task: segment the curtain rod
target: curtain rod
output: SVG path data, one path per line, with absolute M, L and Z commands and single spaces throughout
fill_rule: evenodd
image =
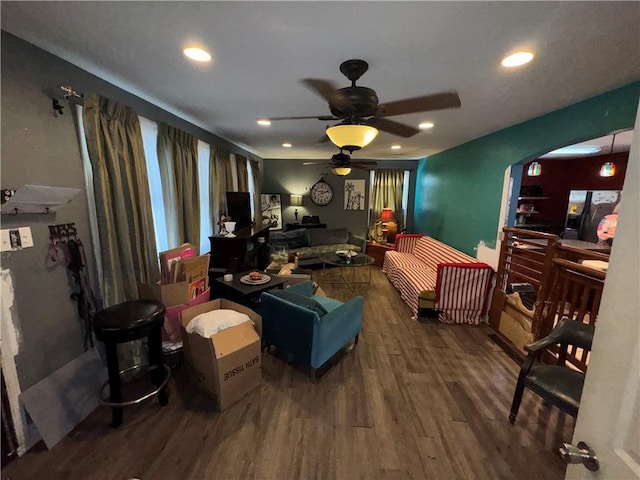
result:
M 84 96 L 84 94 L 77 91 L 72 87 L 68 85 L 59 85 L 58 88 L 63 94 L 64 98 L 68 101 L 72 98 L 76 99 L 82 99 Z

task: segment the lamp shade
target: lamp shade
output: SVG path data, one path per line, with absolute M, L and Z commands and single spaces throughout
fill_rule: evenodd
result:
M 332 168 L 332 172 L 335 174 L 339 176 L 344 176 L 348 175 L 351 171 L 351 168 L 349 167 L 334 167 L 336 168 Z
M 603 177 L 610 177 L 615 176 L 616 170 L 616 168 L 615 163 L 611 162 L 606 162 L 601 167 L 599 175 Z
M 329 138 L 336 146 L 350 150 L 360 149 L 371 143 L 376 137 L 378 133 L 377 129 L 368 125 L 349 124 L 347 125 L 338 125 L 327 128 L 326 133 Z
M 290 194 L 290 205 L 293 206 L 302 206 L 302 195 L 296 194 Z
M 541 164 L 538 162 L 534 162 L 529 165 L 527 173 L 528 176 L 540 176 L 541 172 Z
M 394 220 L 394 216 L 392 210 L 389 208 L 383 208 L 380 218 L 380 220 L 385 221 L 392 221 Z

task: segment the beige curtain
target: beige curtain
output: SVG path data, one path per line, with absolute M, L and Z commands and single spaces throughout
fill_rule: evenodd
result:
M 214 234 L 218 233 L 220 229 L 217 223 L 220 219 L 220 217 L 225 211 L 225 194 L 227 190 L 231 191 L 231 187 L 227 188 L 232 184 L 232 178 L 230 166 L 231 159 L 229 150 L 223 147 L 215 145 L 210 145 L 210 173 L 209 177 L 210 183 L 210 211 L 214 220 L 213 231 Z
M 401 170 L 381 169 L 374 172 L 374 184 L 373 209 L 371 222 L 372 226 L 380 216 L 383 208 L 388 207 L 392 209 L 396 221 L 398 225 L 398 233 L 404 229 L 403 221 L 402 200 L 404 177 L 404 172 Z
M 161 122 L 158 131 L 158 158 L 163 188 L 169 247 L 174 248 L 185 242 L 191 243 L 199 250 L 200 236 L 200 219 L 197 146 L 197 139 L 192 135 Z
M 159 272 L 146 165 L 139 120 L 135 112 L 130 108 L 95 94 L 87 94 L 84 99 L 83 120 L 89 157 L 92 167 L 103 276 L 103 302 L 106 307 L 138 298 L 137 282 L 154 283 L 159 279 Z
M 247 163 L 247 159 L 243 156 L 237 154 L 235 155 L 236 161 L 236 166 L 238 181 L 238 192 L 249 192 L 249 183 Z
M 262 226 L 261 203 L 261 195 L 260 180 L 259 161 L 251 159 L 250 161 L 251 165 L 251 169 L 252 175 L 251 181 L 253 185 L 253 189 L 254 195 L 253 201 L 254 221 L 256 222 L 256 226 Z

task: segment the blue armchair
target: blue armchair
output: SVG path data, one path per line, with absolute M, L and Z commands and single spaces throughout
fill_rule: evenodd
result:
M 263 321 L 262 339 L 265 344 L 275 346 L 278 350 L 289 353 L 298 362 L 312 367 L 312 377 L 315 378 L 317 370 L 353 339 L 356 344 L 362 323 L 364 298 L 359 295 L 344 303 L 334 299 L 313 294 L 313 285 L 311 281 L 306 281 L 283 290 L 273 290 L 263 293 L 260 298 L 260 311 Z

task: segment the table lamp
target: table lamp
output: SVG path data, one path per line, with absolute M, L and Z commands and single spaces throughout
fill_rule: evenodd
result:
M 380 218 L 380 220 L 382 223 L 383 239 L 383 243 L 394 243 L 397 230 L 397 223 L 395 222 L 393 213 L 390 208 L 385 207 L 382 211 Z
M 302 206 L 302 195 L 296 194 L 290 194 L 290 205 L 295 206 Z M 295 218 L 295 222 L 293 223 L 297 224 L 298 222 L 298 209 L 296 208 L 294 212 Z

